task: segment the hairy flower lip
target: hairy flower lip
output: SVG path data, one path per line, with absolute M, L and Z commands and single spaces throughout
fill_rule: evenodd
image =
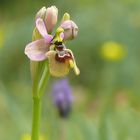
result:
M 61 52 L 62 53 L 58 52 L 55 57 L 56 60 L 61 63 L 67 63 L 65 62 L 69 60 L 72 59 L 72 57 L 70 53 L 65 51 Z
M 65 49 L 66 52 L 71 54 L 71 59 L 69 59 L 67 63 L 67 61 L 61 61 L 60 63 L 60 57 L 58 61 L 56 60 L 56 56 L 57 52 L 55 50 L 49 51 L 46 53 L 46 55 L 50 63 L 49 62 L 50 66 L 50 72 L 53 76 L 60 77 L 64 76 L 68 74 L 70 69 L 72 68 L 77 76 L 78 75 L 80 74 L 80 71 L 77 66 L 75 60 L 74 56 L 72 51 L 68 49 Z

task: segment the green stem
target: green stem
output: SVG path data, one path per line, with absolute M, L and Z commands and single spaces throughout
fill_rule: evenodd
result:
M 39 140 L 39 133 L 40 121 L 41 107 L 40 98 L 33 98 L 33 109 L 32 124 L 32 135 L 31 140 Z
M 66 120 L 62 118 L 61 119 L 61 136 L 60 140 L 66 140 Z
M 40 99 L 43 94 L 44 93 L 46 88 L 46 84 L 49 78 L 48 62 L 46 62 L 45 65 L 42 76 L 41 75 L 40 83 L 39 81 L 38 85 L 36 89 L 35 87 L 36 91 L 33 91 L 37 94 L 33 94 L 33 109 L 32 124 L 32 135 L 31 140 L 39 140 L 39 132 L 40 122 L 41 106 L 41 102 L 40 104 L 41 100 Z
M 41 97 L 45 91 L 48 79 L 49 79 L 50 75 L 50 73 L 48 67 L 48 62 L 46 62 L 45 66 L 41 79 L 39 83 L 38 90 L 39 97 Z
M 40 104 L 41 100 L 40 99 L 44 92 L 45 92 L 46 84 L 49 78 L 48 61 L 36 62 L 31 61 L 31 71 L 33 83 L 33 108 L 32 125 L 32 133 L 31 140 L 39 140 L 39 129 L 40 125 L 41 109 L 41 102 Z M 42 38 L 42 37 L 38 31 L 36 27 L 33 32 L 32 40 L 34 41 L 39 39 Z

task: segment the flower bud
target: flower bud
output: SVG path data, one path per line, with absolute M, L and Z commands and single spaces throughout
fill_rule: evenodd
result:
M 77 36 L 78 32 L 78 26 L 71 20 L 68 20 L 64 21 L 61 25 L 61 26 L 64 30 L 64 40 L 71 40 L 75 38 Z
M 62 18 L 62 22 L 61 20 L 62 23 L 67 20 L 70 20 L 70 15 L 67 13 L 65 13 Z
M 47 8 L 45 17 L 45 21 L 48 34 L 49 33 L 51 33 L 53 29 L 57 22 L 58 9 L 54 6 L 50 6 L 52 7 Z
M 37 12 L 36 16 L 36 20 L 37 18 L 41 18 L 44 19 L 46 14 L 47 9 L 45 8 L 47 7 L 43 7 Z

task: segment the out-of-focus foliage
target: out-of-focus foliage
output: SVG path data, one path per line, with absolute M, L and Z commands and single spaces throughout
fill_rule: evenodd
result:
M 22 1 L 16 0 L 11 1 L 5 0 L 1 0 L 0 3 L 0 140 L 20 140 L 25 133 L 30 133 L 32 103 L 30 74 L 29 67 L 29 61 L 24 54 L 24 49 L 26 44 L 31 41 L 32 31 L 34 27 L 34 17 L 37 11 L 43 6 L 56 5 L 59 9 L 59 17 L 61 17 L 64 12 L 69 12 L 79 28 L 79 33 L 77 38 L 72 42 L 66 44 L 68 48 L 72 49 L 75 55 L 77 63 L 81 71 L 81 75 L 77 77 L 72 73 L 69 75 L 75 97 L 75 102 L 73 106 L 73 111 L 69 119 L 65 122 L 59 119 L 55 109 L 50 101 L 48 94 L 47 93 L 43 99 L 43 108 L 42 112 L 43 116 L 43 120 L 41 126 L 41 134 L 45 135 L 45 140 L 55 140 L 61 137 L 62 132 L 61 131 L 62 127 L 65 127 L 65 137 L 69 140 L 94 140 L 138 140 L 140 137 L 140 105 L 139 101 L 140 97 L 140 54 L 139 56 L 140 48 L 139 49 L 140 41 L 140 0 L 119 0 L 115 1 L 111 0 L 76 0 L 67 1 L 58 0 L 48 1 L 44 0 L 40 1 L 26 0 Z M 110 50 L 103 49 L 103 46 L 110 42 L 116 43 L 120 47 L 106 47 Z M 122 58 L 120 59 L 107 59 L 103 56 L 112 56 L 112 52 L 115 54 L 113 58 Z M 50 85 L 55 78 L 51 78 L 49 83 L 47 92 L 49 94 Z

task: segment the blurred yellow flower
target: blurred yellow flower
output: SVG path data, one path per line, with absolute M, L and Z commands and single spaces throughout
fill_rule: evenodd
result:
M 24 134 L 23 136 L 22 134 L 21 140 L 31 140 L 31 135 L 29 134 Z M 42 135 L 40 135 L 39 140 L 45 140 L 44 136 Z
M 111 42 L 108 42 L 104 43 L 102 47 L 101 48 L 101 54 L 103 58 L 107 60 L 116 61 L 120 60 L 124 57 L 125 51 L 123 47 L 124 46 L 118 43 L 114 42 L 109 41 Z

